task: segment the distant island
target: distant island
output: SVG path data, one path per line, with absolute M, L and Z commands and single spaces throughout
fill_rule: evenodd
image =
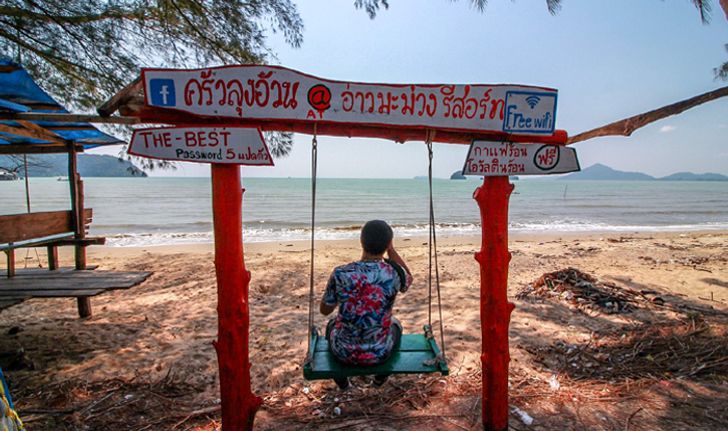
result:
M 463 175 L 461 170 L 459 170 L 454 172 L 453 172 L 451 176 L 450 177 L 451 180 L 464 180 L 468 179 Z
M 611 180 L 634 181 L 728 181 L 728 176 L 714 173 L 694 174 L 696 173 L 684 172 L 676 173 L 665 177 L 657 178 L 643 173 L 637 172 L 619 171 L 602 164 L 595 164 L 578 172 L 567 175 L 561 178 L 565 180 Z
M 697 174 L 689 172 L 681 172 L 673 174 L 664 177 L 658 179 L 660 180 L 671 181 L 728 181 L 728 176 L 723 175 L 714 173 Z
M 469 178 L 464 175 L 463 175 L 461 170 L 460 170 L 453 172 L 450 177 L 450 180 L 466 180 Z M 519 180 L 519 176 L 509 176 L 509 180 L 515 181 Z M 482 180 L 482 177 L 479 178 Z
M 78 172 L 83 177 L 148 177 L 145 172 L 130 162 L 111 155 L 81 154 L 78 157 Z M 68 177 L 68 156 L 64 154 L 29 155 L 28 172 L 28 177 Z M 6 156 L 0 156 L 0 168 L 7 168 L 16 163 Z M 22 177 L 24 173 L 22 168 L 17 171 L 18 176 Z

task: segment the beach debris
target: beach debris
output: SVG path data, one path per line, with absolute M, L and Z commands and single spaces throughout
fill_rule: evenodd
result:
M 338 416 L 341 415 L 341 408 L 337 406 L 338 407 L 334 407 L 333 411 L 334 415 Z
M 621 236 L 618 238 L 606 238 L 607 242 L 614 243 L 623 243 L 631 241 L 635 239 L 631 237 L 625 237 Z
M 545 299 L 551 298 L 566 302 L 575 307 L 581 309 L 587 308 L 608 314 L 627 313 L 635 309 L 635 298 L 639 293 L 605 282 L 600 282 L 593 276 L 574 268 L 569 268 L 544 274 L 534 282 L 523 289 L 515 296 L 519 299 L 524 299 L 530 296 Z
M 548 381 L 549 383 L 550 389 L 553 391 L 558 391 L 560 388 L 560 384 L 555 374 L 552 374 Z
M 723 326 L 711 327 L 699 316 L 695 315 L 693 319 L 659 325 L 643 324 L 602 337 L 594 336 L 587 342 L 580 344 L 573 344 L 559 340 L 548 346 L 526 348 L 530 353 L 535 355 L 537 361 L 553 371 L 577 380 L 592 379 L 611 382 L 632 379 L 696 378 L 702 376 L 713 376 L 724 380 L 728 375 L 728 330 Z
M 23 347 L 7 352 L 0 352 L 0 364 L 4 370 L 18 371 L 19 370 L 33 370 L 38 369 L 36 364 Z
M 529 414 L 515 406 L 511 406 L 511 412 L 515 414 L 526 426 L 528 426 L 532 425 L 534 420 Z

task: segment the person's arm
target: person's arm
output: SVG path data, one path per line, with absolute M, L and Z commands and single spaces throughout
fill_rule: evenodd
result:
M 322 300 L 320 304 L 320 310 L 321 314 L 325 315 L 329 315 L 330 314 L 336 309 L 336 305 L 332 305 L 326 304 L 322 297 Z
M 410 270 L 407 265 L 402 258 L 395 249 L 393 243 L 390 243 L 389 247 L 387 248 L 387 252 L 388 258 L 395 262 L 404 269 L 407 275 L 406 288 L 410 286 L 413 278 Z
M 332 313 L 336 308 L 337 303 L 336 292 L 336 284 L 334 274 L 332 273 L 327 284 L 325 292 L 321 300 L 319 309 L 322 315 L 328 315 Z

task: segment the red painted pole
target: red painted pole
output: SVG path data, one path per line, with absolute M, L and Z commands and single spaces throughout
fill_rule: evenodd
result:
M 508 250 L 508 211 L 509 197 L 513 189 L 506 176 L 486 177 L 482 186 L 476 189 L 474 197 L 480 209 L 482 228 L 482 239 L 481 250 L 474 256 L 480 265 L 481 289 L 481 297 L 480 301 L 482 352 L 481 358 L 482 368 L 482 421 L 484 431 L 504 431 L 508 429 L 508 366 L 510 361 L 508 339 L 508 331 L 511 312 L 515 306 L 507 300 L 508 268 L 511 256 Z
M 218 357 L 223 431 L 235 431 L 252 430 L 256 412 L 263 401 L 251 391 L 249 352 L 249 323 L 248 292 L 250 273 L 245 269 L 242 236 L 242 200 L 243 190 L 241 186 L 240 167 L 236 165 L 211 164 L 213 216 L 215 244 L 215 262 L 218 291 L 218 340 L 214 343 Z

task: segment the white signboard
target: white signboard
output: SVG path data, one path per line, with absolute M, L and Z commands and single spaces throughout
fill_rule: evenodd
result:
M 174 127 L 139 129 L 134 131 L 128 153 L 137 156 L 159 159 L 206 163 L 224 163 L 244 165 L 254 165 L 273 166 L 273 161 L 260 131 L 256 128 L 211 126 L 209 127 Z
M 573 148 L 558 145 L 520 144 L 486 141 L 474 141 L 471 146 L 463 170 L 463 175 L 491 176 L 557 174 L 578 171 L 580 170 L 576 152 Z
M 469 132 L 495 132 L 548 135 L 555 131 L 557 90 L 545 88 L 519 85 L 450 85 L 428 84 L 372 84 L 326 80 L 281 67 L 271 66 L 241 65 L 196 70 L 144 69 L 142 73 L 146 105 L 158 108 L 165 108 L 205 117 L 280 120 L 299 122 L 323 121 L 333 123 L 356 124 L 378 126 L 424 127 Z

